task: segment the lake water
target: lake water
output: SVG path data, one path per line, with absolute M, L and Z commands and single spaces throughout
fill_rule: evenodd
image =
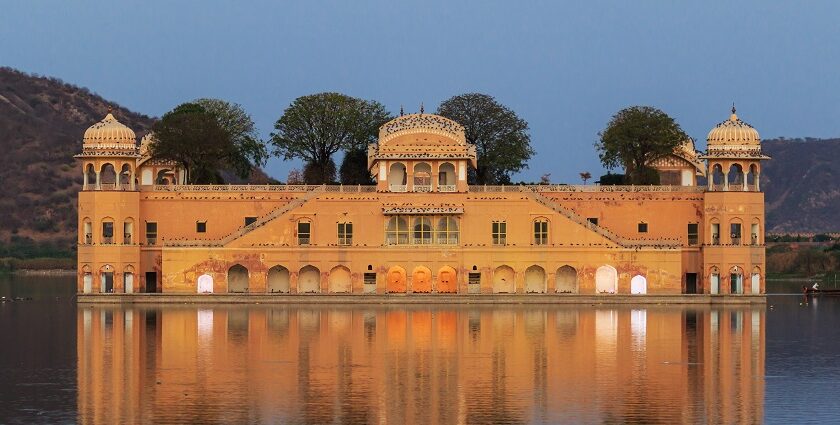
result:
M 840 406 L 837 395 L 840 316 L 840 299 L 824 298 L 805 304 L 799 295 L 770 295 L 767 307 L 601 306 L 395 306 L 359 305 L 335 307 L 269 305 L 128 307 L 77 306 L 73 299 L 73 278 L 13 277 L 0 275 L 0 296 L 33 298 L 29 300 L 0 303 L 0 423 L 693 423 L 775 423 L 838 422 Z

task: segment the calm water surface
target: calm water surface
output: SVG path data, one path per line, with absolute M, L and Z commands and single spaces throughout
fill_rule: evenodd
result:
M 837 331 L 840 326 L 840 299 L 825 298 L 805 305 L 799 295 L 771 295 L 767 307 L 694 308 L 674 306 L 622 307 L 584 306 L 358 306 L 338 307 L 253 305 L 245 306 L 77 307 L 73 301 L 73 278 L 28 278 L 0 276 L 0 296 L 33 298 L 0 304 L 0 423 L 581 423 L 776 423 L 837 422 L 840 405 L 835 391 L 840 373 Z

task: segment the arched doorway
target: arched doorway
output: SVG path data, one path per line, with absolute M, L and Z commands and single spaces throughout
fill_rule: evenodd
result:
M 609 294 L 613 294 L 617 293 L 617 284 L 618 278 L 616 269 L 613 266 L 605 265 L 598 268 L 595 273 L 596 293 L 601 294 L 605 293 Z
M 525 293 L 546 293 L 546 274 L 544 269 L 537 265 L 532 265 L 526 269 L 524 279 L 525 277 Z
M 424 266 L 416 266 L 412 272 L 412 280 L 411 284 L 412 292 L 417 293 L 430 293 L 432 289 L 432 281 L 430 269 Z
M 737 266 L 733 266 L 730 270 L 730 294 L 743 294 L 743 270 Z
M 83 275 L 83 279 L 82 292 L 87 294 L 92 292 L 92 288 L 93 278 L 90 266 L 86 264 L 82 268 Z
M 635 275 L 631 280 L 631 294 L 636 294 L 641 295 L 646 294 L 647 290 L 647 286 L 646 277 L 639 275 Z
M 113 164 L 106 163 L 101 167 L 100 176 L 100 187 L 103 189 L 114 189 L 117 182 L 117 176 L 116 171 Z
M 229 269 L 227 277 L 228 285 L 228 292 L 235 293 L 241 293 L 248 292 L 249 282 L 249 274 L 247 268 L 239 264 L 236 264 Z
M 515 273 L 513 269 L 507 265 L 503 265 L 496 268 L 493 274 L 493 293 L 515 293 Z
M 734 191 L 743 190 L 744 180 L 745 175 L 744 174 L 743 167 L 739 164 L 736 163 L 731 165 L 727 174 L 727 181 L 729 190 Z
M 387 271 L 386 282 L 386 292 L 391 293 L 406 293 L 406 273 L 405 269 L 399 266 L 393 266 Z
M 320 283 L 321 277 L 319 269 L 311 265 L 308 265 L 300 269 L 298 279 L 298 293 L 320 293 Z
M 269 269 L 267 276 L 268 291 L 271 293 L 290 293 L 290 273 L 288 269 L 282 266 L 278 265 Z
M 213 277 L 206 273 L 198 277 L 197 282 L 197 293 L 214 293 L 214 284 Z
M 134 268 L 129 265 L 124 269 L 123 276 L 123 287 L 124 293 L 134 293 Z
M 350 271 L 347 267 L 341 266 L 336 266 L 329 272 L 329 291 L 332 293 L 350 293 L 352 288 Z
M 751 293 L 756 295 L 761 293 L 760 285 L 761 281 L 760 268 L 756 266 L 753 270 L 751 277 Z
M 457 273 L 455 269 L 449 266 L 443 266 L 438 271 L 436 289 L 438 293 L 457 293 Z
M 709 281 L 710 279 L 710 294 L 720 294 L 720 275 L 718 267 L 712 267 L 710 270 Z
M 415 164 L 414 169 L 413 184 L 415 192 L 431 192 L 431 167 L 428 163 L 422 162 Z
M 455 180 L 455 168 L 453 164 L 449 163 L 440 164 L 438 173 L 439 177 L 439 191 L 444 192 L 454 192 L 456 183 Z
M 107 293 L 114 293 L 114 268 L 110 265 L 104 265 L 100 270 L 100 279 L 101 281 L 100 292 Z
M 576 269 L 568 265 L 565 265 L 557 269 L 555 279 L 555 291 L 558 293 L 567 293 L 574 294 L 578 293 L 578 278 Z

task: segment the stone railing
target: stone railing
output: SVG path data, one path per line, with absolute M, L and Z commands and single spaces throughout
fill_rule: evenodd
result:
M 406 192 L 407 190 L 407 185 L 395 185 L 391 184 L 393 185 L 389 185 L 389 191 L 392 192 Z
M 311 192 L 315 191 L 330 192 L 353 193 L 371 193 L 376 191 L 376 186 L 370 185 L 152 185 L 140 186 L 141 191 L 164 192 Z
M 430 185 L 414 185 L 413 190 L 414 192 L 427 193 L 432 191 L 432 186 Z
M 456 192 L 457 188 L 456 185 L 439 185 L 438 190 L 440 192 Z

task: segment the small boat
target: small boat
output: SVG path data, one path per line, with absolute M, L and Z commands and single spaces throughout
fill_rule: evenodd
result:
M 805 295 L 829 295 L 840 296 L 840 289 L 815 289 L 812 287 L 803 287 Z

